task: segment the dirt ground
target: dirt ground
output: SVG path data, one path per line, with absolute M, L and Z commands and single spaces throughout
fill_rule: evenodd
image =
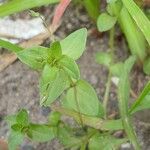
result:
M 40 76 L 38 72 L 32 70 L 17 60 L 16 62 L 12 64 L 6 69 L 0 73 L 0 138 L 4 138 L 7 139 L 8 135 L 8 127 L 5 121 L 3 120 L 6 115 L 15 113 L 17 111 L 21 108 L 26 108 L 30 113 L 31 119 L 33 122 L 44 123 L 50 111 L 49 108 L 40 107 L 39 103 L 38 80 Z M 88 37 L 86 50 L 82 57 L 78 61 L 81 71 L 81 76 L 92 84 L 96 90 L 101 100 L 103 96 L 105 89 L 105 84 L 107 80 L 107 70 L 103 66 L 96 64 L 94 57 L 96 52 L 101 51 L 107 51 L 108 47 L 108 35 L 104 34 L 102 38 L 96 34 L 90 34 L 90 36 Z M 95 26 L 87 16 L 83 9 L 75 9 L 74 6 L 70 6 L 70 8 L 66 12 L 61 26 L 57 31 L 56 35 L 62 38 L 64 37 L 73 31 L 82 27 L 87 27 L 90 31 L 94 30 Z M 138 136 L 140 142 L 142 146 L 142 150 L 150 150 L 150 111 L 144 111 L 139 113 L 135 116 L 134 121 L 135 126 Z M 55 140 L 52 142 L 40 144 L 36 143 L 32 143 L 26 140 L 21 146 L 22 150 L 59 150 L 63 149 L 60 143 Z M 133 72 L 131 77 L 132 83 L 132 88 L 137 95 L 141 90 L 145 84 L 150 78 L 142 73 L 142 72 L 135 68 Z M 119 60 L 123 60 L 128 57 L 129 53 L 124 41 L 121 37 L 118 31 L 116 38 L 116 53 Z M 110 95 L 109 109 L 109 113 L 111 114 L 118 111 L 117 107 L 117 103 L 116 90 L 115 85 L 112 85 Z M 131 149 L 130 145 L 123 148 L 121 149 Z M 46 44 L 48 44 L 50 40 L 46 40 Z

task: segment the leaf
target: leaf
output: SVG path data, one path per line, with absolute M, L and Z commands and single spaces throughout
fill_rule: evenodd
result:
M 42 97 L 41 104 L 45 105 L 43 106 L 48 106 L 58 98 L 62 93 L 65 90 L 67 82 L 66 79 L 67 81 L 66 75 L 63 70 L 58 70 L 58 69 L 54 67 L 49 67 L 47 64 L 44 68 L 42 75 L 41 82 L 40 80 L 40 85 L 41 99 Z
M 132 114 L 136 112 L 141 110 L 148 109 L 150 108 L 150 82 L 148 82 L 144 88 L 140 95 L 137 99 L 132 105 L 129 111 L 130 114 Z
M 102 32 L 109 30 L 114 26 L 117 20 L 117 18 L 109 15 L 106 13 L 102 13 L 98 18 L 97 22 L 97 26 L 99 31 Z
M 21 124 L 25 126 L 29 124 L 29 119 L 28 112 L 24 109 L 23 109 L 19 111 L 16 117 L 16 119 L 17 123 Z
M 15 53 L 20 51 L 24 49 L 15 44 L 13 44 L 7 41 L 0 39 L 0 47 L 7 49 L 12 52 L 16 52 Z
M 62 56 L 62 52 L 60 43 L 61 42 L 57 41 L 52 43 L 50 48 L 52 57 L 58 59 Z
M 27 132 L 28 137 L 32 139 L 34 141 L 40 142 L 44 142 L 52 140 L 52 139 L 56 137 L 55 136 L 54 129 L 51 127 L 49 127 L 45 125 L 34 124 L 30 124 L 29 128 Z
M 62 52 L 63 54 L 68 56 L 75 60 L 79 58 L 82 54 L 85 49 L 87 34 L 87 29 L 85 28 L 81 28 L 83 29 L 80 29 L 72 33 L 64 39 L 61 41 L 60 42 L 62 50 Z
M 96 60 L 99 64 L 104 65 L 109 68 L 110 65 L 112 61 L 112 58 L 110 54 L 105 52 L 98 52 L 96 55 Z
M 145 37 L 149 44 L 150 46 L 150 32 L 149 28 L 150 26 L 150 22 L 149 20 L 142 11 L 133 0 L 122 0 L 122 1 L 124 5 L 127 9 L 129 12 L 131 16 L 135 21 L 137 25 L 143 33 Z
M 44 47 L 43 47 L 40 46 L 36 47 L 25 49 L 24 50 L 17 53 L 17 55 L 20 60 L 21 61 L 30 67 L 34 69 L 42 69 L 47 60 L 46 60 L 48 56 L 48 49 Z
M 110 135 L 97 133 L 98 134 L 96 134 L 90 138 L 89 143 L 89 150 L 98 150 L 102 149 L 105 150 L 114 150 L 119 148 L 122 143 L 127 142 L 127 139 L 118 139 Z
M 73 119 L 79 123 L 82 123 L 80 122 L 80 118 L 82 118 L 83 124 L 83 125 L 90 126 L 88 127 L 94 128 L 98 130 L 118 130 L 123 129 L 122 120 L 104 120 L 98 117 L 93 117 L 86 115 L 81 114 L 75 111 L 61 107 L 56 107 L 52 106 L 52 109 L 61 113 L 62 114 L 72 117 Z
M 8 2 L 7 2 L 0 6 L 0 17 L 2 17 L 13 14 L 14 13 L 22 11 L 28 9 L 35 7 L 38 7 L 44 5 L 51 4 L 59 2 L 59 0 L 12 0 Z
M 99 101 L 97 96 L 94 90 L 90 84 L 83 80 L 78 80 L 75 87 L 70 88 L 67 92 L 65 99 L 62 102 L 64 107 L 70 109 L 72 109 L 79 112 L 79 111 L 84 114 L 86 115 L 93 116 L 103 116 L 104 111 L 102 105 Z
M 66 71 L 67 74 L 71 77 L 78 80 L 80 77 L 80 72 L 78 66 L 74 60 L 66 56 L 63 56 L 59 62 L 61 65 L 64 71 Z
M 61 118 L 61 116 L 59 112 L 51 112 L 48 118 L 48 122 L 52 125 L 55 126 L 57 126 Z
M 8 139 L 8 144 L 9 150 L 16 150 L 19 145 L 23 142 L 24 135 L 20 132 L 17 132 L 13 130 L 12 129 Z
M 114 15 L 118 17 L 118 22 L 122 30 L 125 35 L 127 41 L 132 55 L 135 55 L 142 63 L 145 58 L 147 54 L 146 49 L 146 43 L 145 39 L 143 35 L 140 31 L 138 27 L 130 15 L 127 9 L 123 6 L 122 5 L 121 1 L 117 1 L 116 3 L 112 3 L 109 5 L 111 10 L 114 14 Z
M 100 11 L 100 1 L 98 0 L 83 0 L 83 4 L 87 11 L 90 17 L 95 21 L 96 21 L 99 15 Z
M 146 58 L 148 59 L 145 59 L 143 66 L 144 73 L 148 75 L 150 75 L 150 58 Z

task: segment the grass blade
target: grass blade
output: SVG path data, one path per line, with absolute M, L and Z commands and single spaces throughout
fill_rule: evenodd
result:
M 13 14 L 14 13 L 22 11 L 28 9 L 35 7 L 39 7 L 40 6 L 50 4 L 59 2 L 59 0 L 14 0 L 7 2 L 0 6 L 0 17 L 2 17 Z
M 135 21 L 139 28 L 140 28 L 149 44 L 150 46 L 150 29 L 149 31 L 150 26 L 150 22 L 149 20 L 142 11 L 136 4 L 133 0 L 122 0 L 123 3 L 125 7 L 126 7 L 129 12 L 131 16 Z
M 13 44 L 7 41 L 0 39 L 0 47 L 7 49 L 12 52 L 15 52 L 16 53 L 24 49 L 15 44 Z

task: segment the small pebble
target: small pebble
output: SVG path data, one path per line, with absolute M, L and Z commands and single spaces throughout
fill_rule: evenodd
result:
M 45 116 L 49 116 L 47 115 L 51 112 L 50 107 L 42 107 L 41 110 L 42 115 Z

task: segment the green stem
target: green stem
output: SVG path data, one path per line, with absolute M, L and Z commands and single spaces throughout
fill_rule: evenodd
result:
M 106 85 L 106 90 L 105 91 L 103 104 L 105 113 L 104 116 L 106 120 L 107 118 L 107 106 L 109 98 L 109 94 L 111 85 L 111 79 L 112 75 L 109 69 L 108 77 Z M 110 51 L 112 58 L 114 58 L 114 26 L 110 31 L 109 43 Z M 113 62 L 113 59 L 112 60 Z

